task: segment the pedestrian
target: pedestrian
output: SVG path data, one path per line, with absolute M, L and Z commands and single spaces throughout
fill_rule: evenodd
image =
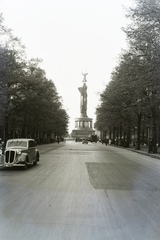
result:
M 149 148 L 148 152 L 151 153 L 153 153 L 153 138 L 151 137 L 149 141 Z
M 2 139 L 0 137 L 0 149 L 2 149 Z

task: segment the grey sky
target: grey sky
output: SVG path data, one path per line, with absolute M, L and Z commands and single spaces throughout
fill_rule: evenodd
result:
M 48 78 L 52 79 L 56 84 L 58 93 L 62 96 L 64 105 L 70 116 L 70 130 L 74 128 L 74 118 L 79 117 L 80 109 L 80 101 L 78 87 L 81 86 L 83 78 L 82 72 L 88 71 L 87 79 L 88 91 L 88 116 L 95 119 L 94 111 L 99 101 L 98 92 L 101 92 L 109 81 L 111 72 L 115 66 L 117 60 L 122 48 L 126 48 L 125 35 L 121 29 L 126 23 L 125 12 L 122 5 L 127 6 L 131 5 L 132 0 L 44 0 L 6 0 L 0 0 L 0 10 L 3 14 L 5 25 L 11 28 L 16 36 L 22 39 L 22 43 L 26 46 L 26 51 L 28 58 L 35 57 L 42 58 L 44 62 L 42 66 L 45 70 Z

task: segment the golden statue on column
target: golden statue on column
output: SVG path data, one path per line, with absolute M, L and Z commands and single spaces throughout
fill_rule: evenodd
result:
M 72 130 L 71 136 L 76 139 L 77 142 L 79 138 L 80 139 L 81 139 L 90 137 L 95 134 L 95 130 L 92 127 L 92 123 L 93 119 L 88 117 L 87 114 L 87 88 L 86 81 L 87 83 L 86 77 L 88 73 L 82 73 L 83 77 L 82 83 L 83 83 L 81 87 L 78 88 L 78 89 L 80 93 L 80 117 L 76 118 L 75 119 L 75 129 Z
M 83 82 L 83 86 L 78 88 L 78 89 L 81 94 L 80 105 L 80 109 L 81 117 L 87 117 L 87 88 L 86 81 L 87 83 L 86 77 L 88 73 L 82 73 L 82 74 L 84 77 Z

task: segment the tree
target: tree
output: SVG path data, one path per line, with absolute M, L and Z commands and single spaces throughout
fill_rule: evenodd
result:
M 146 94 L 148 99 L 148 103 L 150 107 L 150 111 L 152 122 L 152 129 L 154 148 L 154 152 L 157 152 L 156 146 L 157 140 L 157 124 L 159 113 L 160 97 L 159 99 L 160 85 L 160 53 L 160 21 L 159 17 L 160 13 L 160 2 L 156 0 L 136 0 L 136 5 L 134 9 L 130 9 L 129 16 L 131 20 L 131 24 L 125 30 L 128 39 L 130 44 L 130 48 L 133 53 L 140 57 L 144 59 L 145 63 L 144 80 L 145 78 Z
M 32 59 L 27 61 L 25 54 L 25 49 L 18 38 L 14 37 L 11 30 L 9 30 L 2 25 L 3 19 L 0 14 L 0 33 L 1 37 L 0 48 L 0 134 L 3 135 L 4 141 L 11 137 L 33 137 L 39 139 L 49 139 L 55 130 L 59 129 L 58 134 L 64 134 L 67 132 L 68 116 L 64 109 L 62 109 L 62 104 L 55 85 L 53 81 L 47 79 L 45 71 L 39 66 L 41 59 Z
M 107 118 L 107 113 L 110 114 L 110 127 L 115 124 L 114 118 L 124 126 L 128 128 L 133 125 L 134 127 L 137 118 L 137 149 L 140 149 L 140 137 L 142 120 L 149 118 L 148 121 L 152 120 L 152 133 L 154 141 L 154 152 L 156 152 L 157 134 L 157 122 L 159 121 L 160 91 L 160 67 L 160 22 L 159 18 L 160 10 L 160 2 L 155 0 L 135 0 L 136 6 L 130 9 L 127 16 L 130 20 L 130 24 L 124 29 L 127 35 L 127 39 L 129 44 L 129 48 L 121 57 L 119 65 L 115 69 L 112 74 L 111 81 L 104 92 L 101 97 L 102 104 L 97 110 L 98 121 L 101 121 L 97 126 L 102 124 L 102 119 Z

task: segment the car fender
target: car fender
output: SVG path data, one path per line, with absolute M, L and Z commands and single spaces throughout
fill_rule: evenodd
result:
M 37 155 L 39 159 L 40 157 L 40 155 L 38 149 L 36 149 L 35 154 L 35 158 Z
M 24 162 L 25 162 L 28 157 L 28 154 L 26 153 L 22 153 L 21 157 L 21 161 Z M 28 160 L 29 162 L 29 159 Z

